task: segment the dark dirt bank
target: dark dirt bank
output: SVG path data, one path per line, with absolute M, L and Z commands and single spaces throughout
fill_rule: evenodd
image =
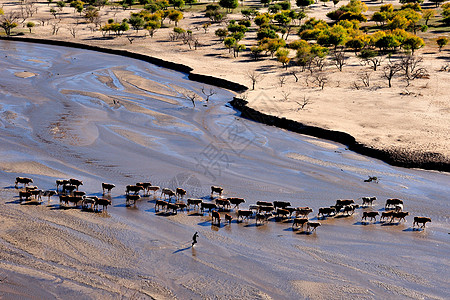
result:
M 354 137 L 347 133 L 325 129 L 313 126 L 306 125 L 302 123 L 284 118 L 268 115 L 255 110 L 247 106 L 247 101 L 236 97 L 229 103 L 233 108 L 241 112 L 242 117 L 264 124 L 277 127 L 298 133 L 312 136 L 337 142 L 346 145 L 348 149 L 361 154 L 378 159 L 395 166 L 409 168 L 416 168 L 441 171 L 450 172 L 450 159 L 439 153 L 433 152 L 412 151 L 407 149 L 379 149 L 367 146 L 356 141 Z M 146 55 L 124 50 L 114 49 L 64 41 L 38 39 L 21 37 L 0 37 L 0 39 L 70 47 L 95 51 L 124 56 L 151 63 L 166 68 L 177 71 L 183 72 L 188 74 L 188 78 L 195 81 L 208 84 L 238 92 L 242 92 L 248 89 L 246 86 L 228 80 L 200 74 L 192 73 L 193 69 L 185 65 L 164 60 Z

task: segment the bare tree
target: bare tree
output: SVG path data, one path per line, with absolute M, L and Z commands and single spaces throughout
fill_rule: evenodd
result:
M 129 34 L 127 35 L 126 36 L 126 37 L 130 43 L 131 45 L 135 39 L 135 37 Z
M 393 86 L 391 84 L 392 80 L 397 73 L 401 71 L 401 68 L 399 64 L 395 62 L 392 62 L 387 65 L 383 68 L 384 73 L 383 75 L 388 81 L 389 88 Z
M 364 72 L 359 74 L 359 77 L 363 83 L 365 87 L 369 87 L 370 85 L 370 77 L 371 73 L 367 72 Z
M 295 110 L 298 111 L 303 110 L 306 106 L 312 103 L 309 98 L 307 98 L 304 94 L 303 101 L 301 102 L 296 101 L 296 103 L 300 106 Z
M 400 58 L 399 66 L 403 72 L 406 80 L 407 82 L 407 86 L 409 86 L 411 81 L 418 78 L 426 78 L 429 76 L 426 69 L 420 65 L 423 63 L 423 58 L 414 56 L 412 55 L 407 55 Z
M 216 94 L 218 93 L 212 88 L 209 89 L 209 91 L 205 91 L 205 87 L 202 87 L 201 91 L 205 96 L 206 97 L 205 100 L 208 104 L 208 102 L 210 98 L 211 97 Z
M 313 78 L 315 83 L 323 90 L 326 83 L 327 83 L 328 79 L 326 75 L 322 73 L 319 72 L 315 74 L 314 73 Z
M 189 100 L 192 102 L 194 109 L 195 107 L 195 100 L 199 99 L 198 98 L 198 96 L 195 92 L 191 91 L 184 91 L 186 92 L 182 92 L 183 97 L 187 100 Z
M 58 19 L 58 21 L 54 23 L 51 24 L 52 28 L 52 35 L 57 35 L 60 28 L 60 25 L 61 19 Z
M 280 87 L 284 87 L 282 86 L 286 83 L 287 77 L 284 75 L 280 75 L 282 76 L 278 77 L 278 81 L 280 85 Z
M 68 27 L 70 34 L 74 37 L 72 38 L 76 38 L 76 35 L 78 30 L 77 25 L 79 24 L 76 24 L 69 26 L 69 29 Z
M 295 82 L 298 82 L 299 79 L 297 75 L 298 74 L 298 70 L 294 68 L 291 68 L 290 70 L 290 74 L 294 76 L 295 80 Z
M 255 88 L 256 83 L 257 83 L 262 79 L 262 75 L 261 74 L 256 72 L 257 71 L 251 71 L 253 72 L 248 71 L 247 73 L 247 77 L 252 81 L 252 90 L 256 89 Z
M 292 93 L 287 91 L 283 91 L 281 92 L 282 98 L 282 99 L 284 102 L 288 102 L 291 94 Z
M 343 66 L 347 63 L 345 61 L 347 57 L 345 55 L 344 51 L 342 50 L 339 51 L 335 51 L 334 50 L 332 59 L 334 63 L 339 70 L 340 71 L 342 71 Z

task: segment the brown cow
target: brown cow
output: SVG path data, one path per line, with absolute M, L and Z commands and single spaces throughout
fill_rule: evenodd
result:
M 159 212 L 159 208 L 161 207 L 165 208 L 167 206 L 168 202 L 163 200 L 156 200 L 155 205 L 155 212 Z
M 218 207 L 222 207 L 223 210 L 225 210 L 225 208 L 231 209 L 231 204 L 229 200 L 227 199 L 219 199 L 219 198 L 215 200 Z
M 128 194 L 127 196 L 126 194 L 126 206 L 129 206 L 131 201 L 132 203 L 133 201 L 133 205 L 136 205 L 136 201 L 140 199 L 140 195 L 132 195 Z
M 262 201 L 257 201 L 256 204 L 262 206 L 273 206 L 273 203 L 272 202 Z
M 362 197 L 362 205 L 365 206 L 363 205 L 369 206 L 373 206 L 373 202 L 376 201 L 376 197 Z
M 406 221 L 405 217 L 409 215 L 409 212 L 400 212 L 394 211 L 394 212 L 390 221 L 391 222 L 395 221 L 395 219 L 399 219 L 398 222 L 398 223 L 402 220 Z
M 105 190 L 109 193 L 111 193 L 111 191 L 115 186 L 114 184 L 108 183 L 102 183 L 102 189 L 103 195 L 105 194 Z
M 200 206 L 200 204 L 204 201 L 201 199 L 194 199 L 190 198 L 187 200 L 187 204 L 190 208 L 191 205 L 195 207 L 196 206 L 198 210 Z
M 245 200 L 243 198 L 231 197 L 226 199 L 229 200 L 232 205 L 233 205 L 235 206 L 233 207 L 238 209 L 240 204 L 245 203 Z
M 217 209 L 217 205 L 213 203 L 202 202 L 201 205 L 201 212 L 203 213 L 205 209 L 208 209 L 210 213 L 213 209 Z
M 309 221 L 308 223 L 307 221 L 307 231 L 310 232 L 311 232 L 315 231 L 317 227 L 321 226 L 321 223 L 319 222 L 313 222 Z M 312 227 L 312 231 L 311 229 Z
M 99 198 L 95 201 L 94 208 L 97 212 L 99 210 L 99 206 L 102 206 L 102 211 L 106 211 L 107 210 L 107 206 L 112 204 L 111 200 L 103 198 Z
M 422 224 L 421 228 L 425 228 L 425 226 L 427 222 L 431 222 L 431 218 L 419 216 L 415 216 L 417 217 L 414 217 L 413 228 L 416 224 L 418 228 L 420 223 L 421 224 Z
M 30 200 L 31 194 L 30 192 L 23 191 L 19 191 L 19 197 L 20 201 L 21 201 L 25 200 L 26 201 Z
M 159 186 L 150 186 L 147 188 L 147 192 L 148 194 L 151 190 L 152 191 L 154 195 L 160 188 Z
M 49 202 L 51 197 L 56 195 L 56 191 L 50 190 L 46 190 L 45 192 L 44 190 L 43 196 L 47 196 L 48 198 L 48 200 Z
M 231 223 L 233 218 L 230 214 L 226 213 L 225 215 L 225 219 L 230 225 Z
M 376 221 L 376 216 L 380 215 L 379 214 L 379 213 L 375 211 L 371 211 L 369 212 L 365 211 L 364 213 L 363 211 L 363 215 L 362 220 L 367 220 L 368 217 L 370 220 L 374 219 L 372 220 Z
M 61 180 L 56 180 L 56 191 L 59 191 L 59 186 L 62 186 L 70 184 L 70 181 L 65 179 L 59 179 Z
M 262 224 L 262 223 L 267 221 L 268 219 L 269 214 L 263 213 L 257 213 L 255 217 L 256 223 L 257 225 L 259 220 L 260 224 Z
M 390 211 L 388 211 L 382 212 L 380 219 L 380 221 L 384 219 L 391 218 L 392 218 L 394 211 L 392 210 Z
M 83 185 L 83 182 L 82 181 L 77 179 L 71 178 L 70 180 L 69 178 L 69 183 L 72 185 L 76 186 L 76 190 L 78 190 L 80 185 Z
M 90 197 L 86 197 L 83 199 L 82 206 L 83 209 L 89 209 L 93 210 L 96 202 L 99 198 L 95 196 L 88 196 Z
M 262 212 L 269 213 L 273 211 L 274 211 L 274 207 L 273 206 L 259 205 L 258 206 L 258 212 Z
M 301 216 L 305 217 L 306 218 L 309 214 L 313 212 L 313 210 L 311 208 L 307 207 L 297 207 L 295 211 L 295 215 L 296 217 Z
M 147 195 L 148 193 L 148 187 L 152 185 L 151 182 L 140 182 L 135 184 L 137 185 L 135 186 L 141 186 L 143 191 L 144 191 L 144 195 Z
M 187 191 L 181 188 L 176 188 L 176 196 L 178 199 L 182 199 L 187 193 Z
M 166 213 L 168 210 L 172 210 L 172 213 L 177 214 L 177 211 L 179 207 L 176 203 L 169 203 L 171 202 L 167 203 L 166 208 Z
M 216 211 L 212 211 L 212 224 L 216 223 L 215 222 L 215 220 L 218 224 L 219 227 L 220 225 L 220 219 L 221 221 L 220 213 Z
M 355 203 L 353 199 L 349 199 L 341 200 L 343 199 L 338 199 L 337 201 L 336 199 L 336 204 L 334 205 L 339 206 L 343 206 L 341 207 L 348 205 L 354 204 Z
M 168 195 L 168 197 L 169 203 L 171 198 L 173 196 L 175 196 L 175 192 L 172 192 L 174 191 L 168 188 L 163 188 L 161 194 L 161 196 L 164 195 L 164 200 Z
M 20 183 L 24 185 L 24 187 L 31 183 L 33 183 L 33 179 L 24 177 L 16 177 L 15 184 L 15 188 L 18 188 L 18 184 Z
M 25 191 L 29 192 L 35 190 L 39 188 L 36 186 L 26 186 L 25 189 Z
M 63 186 L 62 191 L 63 194 L 67 194 L 68 191 L 71 195 L 76 188 L 76 186 L 75 185 L 67 184 Z
M 274 208 L 280 208 L 284 209 L 289 206 L 291 206 L 291 203 L 286 201 L 273 201 L 273 204 Z
M 222 197 L 223 189 L 222 187 L 215 186 L 211 186 L 211 198 L 213 198 L 213 193 L 217 193 L 220 197 L 221 195 Z
M 142 186 L 132 185 L 127 185 L 126 188 L 126 195 L 129 195 L 132 191 L 134 195 L 138 195 L 141 190 L 143 190 L 143 187 Z
M 344 206 L 344 213 L 347 215 L 353 215 L 355 211 L 356 208 L 359 208 L 359 205 L 355 204 L 350 205 Z
M 30 191 L 29 191 L 34 198 L 34 199 L 38 201 L 42 200 L 42 197 L 43 191 L 39 189 L 34 189 Z
M 300 226 L 303 231 L 303 227 L 308 221 L 308 219 L 306 218 L 294 218 L 293 225 L 292 223 L 292 228 L 297 227 L 299 227 Z
M 239 221 L 240 218 L 245 219 L 249 219 L 253 214 L 254 213 L 250 210 L 238 210 L 237 213 L 237 220 Z
M 289 210 L 285 209 L 278 208 L 277 210 L 276 208 L 276 216 L 279 217 L 280 217 L 280 215 L 284 218 L 286 218 L 289 214 L 290 216 L 290 214 Z
M 403 201 L 399 199 L 395 198 L 391 198 L 386 200 L 385 209 L 386 209 L 390 207 L 395 207 L 395 206 L 400 204 L 403 205 Z
M 318 213 L 318 218 L 321 214 L 322 217 L 329 216 L 336 213 L 336 209 L 333 207 L 320 207 Z

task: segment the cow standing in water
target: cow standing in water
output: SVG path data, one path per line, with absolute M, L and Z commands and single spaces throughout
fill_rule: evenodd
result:
M 213 194 L 216 193 L 220 196 L 218 197 L 221 197 L 223 192 L 223 188 L 222 187 L 212 186 L 211 187 L 211 198 L 213 198 Z

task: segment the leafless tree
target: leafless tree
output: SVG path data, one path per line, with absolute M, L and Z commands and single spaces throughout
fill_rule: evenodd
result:
M 184 91 L 186 92 L 182 92 L 183 97 L 187 100 L 189 100 L 192 102 L 194 109 L 195 107 L 195 100 L 199 99 L 198 98 L 198 96 L 195 92 L 191 91 Z
M 52 35 L 57 35 L 60 28 L 60 25 L 61 19 L 58 19 L 58 21 L 51 24 L 52 28 Z
M 209 89 L 209 91 L 206 91 L 204 85 L 201 90 L 201 91 L 206 98 L 205 99 L 206 103 L 207 101 L 207 104 L 210 98 L 211 97 L 216 94 L 218 93 L 212 88 Z
M 326 75 L 323 73 L 319 72 L 317 73 L 312 75 L 315 83 L 323 90 L 326 83 L 327 83 L 328 79 Z
M 369 87 L 370 85 L 370 77 L 371 73 L 367 72 L 364 72 L 359 74 L 359 77 L 363 83 L 365 87 Z
M 290 70 L 290 74 L 294 76 L 295 80 L 295 82 L 298 82 L 299 79 L 297 75 L 298 74 L 298 70 L 294 68 L 291 68 Z
M 346 64 L 345 59 L 346 61 L 347 56 L 346 58 L 344 51 L 342 50 L 338 50 L 340 51 L 335 51 L 334 50 L 332 59 L 334 63 L 339 70 L 340 71 L 342 71 L 343 66 Z
M 282 76 L 278 77 L 278 81 L 280 85 L 280 87 L 284 87 L 282 86 L 286 83 L 287 77 L 284 75 L 280 75 Z
M 407 82 L 407 86 L 409 86 L 411 81 L 418 78 L 426 78 L 429 76 L 426 69 L 420 65 L 423 63 L 423 58 L 414 56 L 412 55 L 407 55 L 400 58 L 399 66 L 403 72 L 403 76 L 404 75 Z
M 388 86 L 391 87 L 393 87 L 392 86 L 391 82 L 395 75 L 401 71 L 401 68 L 399 64 L 395 62 L 391 62 L 383 68 L 384 73 L 383 76 L 384 77 L 388 80 Z
M 131 35 L 126 35 L 126 37 L 130 43 L 131 45 L 135 39 L 135 37 Z
M 296 103 L 300 106 L 295 110 L 298 111 L 303 110 L 306 106 L 312 103 L 309 98 L 307 98 L 304 94 L 303 101 L 301 102 L 296 101 Z
M 68 27 L 70 34 L 74 37 L 72 38 L 76 38 L 76 36 L 78 29 L 77 25 L 79 24 L 75 24 L 70 26 L 69 25 L 69 29 Z
M 323 69 L 325 65 L 325 58 L 320 58 L 322 57 L 315 56 L 312 61 L 312 64 L 316 67 L 319 72 L 323 71 Z M 309 68 L 311 75 L 314 71 L 314 67 L 313 69 L 311 64 Z
M 361 64 L 365 66 L 365 65 L 369 65 L 374 71 L 377 71 L 377 67 L 381 66 L 382 61 L 383 63 L 384 57 L 380 56 L 375 56 L 373 57 L 368 57 L 361 60 Z
M 283 91 L 281 92 L 282 98 L 282 99 L 284 102 L 288 102 L 291 94 L 292 93 L 287 91 Z
M 262 79 L 262 75 L 261 74 L 256 72 L 257 71 L 249 71 L 247 72 L 247 76 L 252 82 L 252 90 L 256 89 L 255 88 L 256 83 L 257 83 Z

